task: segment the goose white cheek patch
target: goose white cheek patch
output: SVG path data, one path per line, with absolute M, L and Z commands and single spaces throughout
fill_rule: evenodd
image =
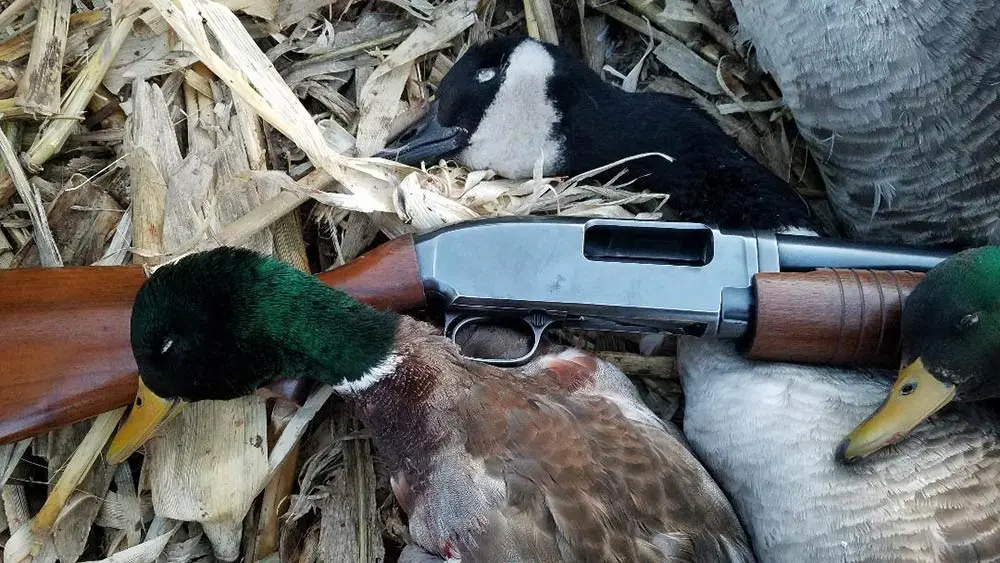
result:
M 531 178 L 536 162 L 541 158 L 544 162 L 543 174 L 549 175 L 559 165 L 562 157 L 560 144 L 552 138 L 560 116 L 553 103 L 546 97 L 547 83 L 554 71 L 554 61 L 542 46 L 532 42 L 525 42 L 514 49 L 510 56 L 507 73 L 496 95 L 459 158 L 467 166 L 477 169 L 491 168 L 502 176 L 514 179 Z

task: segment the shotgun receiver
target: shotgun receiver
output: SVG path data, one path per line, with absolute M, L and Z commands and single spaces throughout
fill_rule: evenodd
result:
M 531 359 L 546 328 L 558 326 L 602 331 L 659 332 L 738 340 L 746 357 L 763 360 L 892 366 L 898 360 L 899 314 L 902 302 L 923 275 L 949 254 L 901 247 L 859 244 L 822 238 L 749 231 L 723 231 L 701 224 L 639 220 L 527 217 L 470 220 L 418 235 L 398 237 L 339 267 L 317 275 L 320 280 L 376 307 L 401 311 L 431 308 L 443 314 L 445 335 L 459 343 L 469 328 L 503 323 L 523 327 L 529 337 L 526 349 L 507 357 L 473 357 L 501 365 L 517 365 Z M 128 341 L 131 305 L 146 276 L 142 265 L 0 270 L 0 396 L 10 399 L 0 402 L 0 444 L 20 439 L 130 404 L 137 389 L 136 367 Z M 301 400 L 304 384 L 283 382 L 272 387 L 279 393 Z
M 444 332 L 452 341 L 462 342 L 462 331 L 494 323 L 521 329 L 529 344 L 521 352 L 503 357 L 474 357 L 470 359 L 502 365 L 521 365 L 536 355 L 544 330 L 554 326 L 596 331 L 649 332 L 738 340 L 744 354 L 754 359 L 840 364 L 891 364 L 898 356 L 898 320 L 901 302 L 925 272 L 947 257 L 949 253 L 883 245 L 860 244 L 819 237 L 752 231 L 723 231 L 703 224 L 639 220 L 531 217 L 476 220 L 455 224 L 415 237 L 415 252 L 426 295 L 444 312 Z

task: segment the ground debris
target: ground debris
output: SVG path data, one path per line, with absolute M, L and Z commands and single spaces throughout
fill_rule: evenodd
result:
M 224 244 L 247 246 L 314 272 L 342 264 L 390 237 L 479 216 L 546 214 L 649 218 L 670 217 L 662 197 L 595 183 L 590 176 L 514 181 L 444 162 L 421 171 L 368 158 L 423 110 L 446 71 L 471 43 L 502 35 L 528 33 L 574 51 L 607 80 L 626 89 L 668 92 L 696 99 L 749 151 L 814 200 L 824 191 L 774 88 L 729 32 L 734 22 L 727 0 L 626 0 L 619 2 L 548 0 L 288 0 L 15 0 L 0 11 L 0 268 L 94 266 L 139 263 L 154 267 L 194 251 Z M 109 466 L 101 454 L 120 411 L 0 448 L 0 534 L 4 563 L 18 560 L 38 541 L 34 562 L 277 562 L 394 561 L 407 538 L 406 523 L 372 443 L 329 388 L 319 387 L 301 408 L 258 398 L 189 408 L 166 428 L 164 437 L 122 466 Z M 559 336 L 563 341 L 597 351 L 632 375 L 649 405 L 663 418 L 678 418 L 684 403 L 672 359 L 672 343 L 588 334 Z

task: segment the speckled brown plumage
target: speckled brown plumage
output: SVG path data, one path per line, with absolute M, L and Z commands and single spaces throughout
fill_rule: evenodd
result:
M 753 561 L 746 537 L 728 501 L 688 449 L 680 434 L 646 409 L 628 379 L 613 366 L 578 350 L 555 348 L 519 370 L 506 370 L 462 360 L 457 350 L 430 325 L 404 318 L 397 332 L 395 371 L 370 387 L 352 395 L 390 469 L 393 487 L 409 517 L 413 545 L 403 554 L 406 562 L 459 558 L 464 562 L 554 562 Z

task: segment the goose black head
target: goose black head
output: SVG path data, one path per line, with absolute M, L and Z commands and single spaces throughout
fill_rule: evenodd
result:
M 556 132 L 561 115 L 549 94 L 549 81 L 555 72 L 558 54 L 549 46 L 529 38 L 512 37 L 498 39 L 473 47 L 455 63 L 440 83 L 435 100 L 421 118 L 399 136 L 395 143 L 376 155 L 411 165 L 452 157 L 473 168 L 490 168 L 504 176 L 512 178 L 530 177 L 535 164 L 541 156 L 548 174 L 557 168 L 561 159 L 561 147 Z

